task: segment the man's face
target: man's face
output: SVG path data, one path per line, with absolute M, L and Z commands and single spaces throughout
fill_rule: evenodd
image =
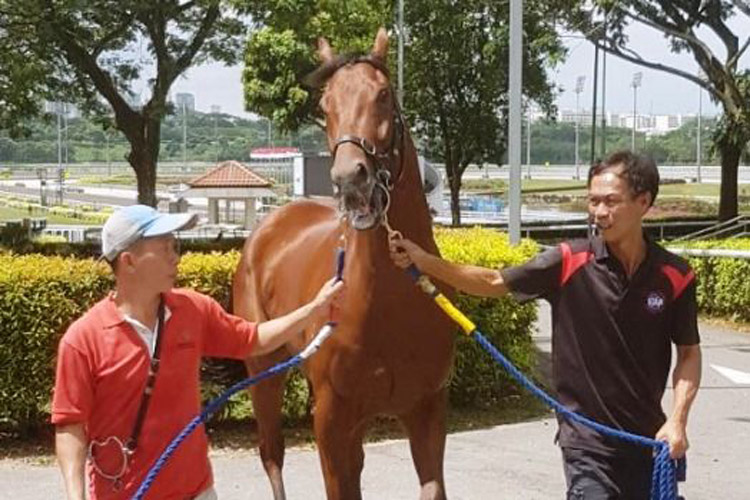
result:
M 174 285 L 177 274 L 177 267 L 179 260 L 178 242 L 172 234 L 162 236 L 147 238 L 138 241 L 127 250 L 124 263 L 127 267 L 124 271 L 132 274 L 138 284 L 145 290 L 161 293 L 169 291 Z
M 588 194 L 588 210 L 591 220 L 597 227 L 604 240 L 608 243 L 616 243 L 632 236 L 634 232 L 640 234 L 642 218 L 648 210 L 650 205 L 650 193 L 643 193 L 637 196 L 633 196 L 626 180 L 620 176 L 621 168 L 617 167 L 605 171 L 592 178 Z

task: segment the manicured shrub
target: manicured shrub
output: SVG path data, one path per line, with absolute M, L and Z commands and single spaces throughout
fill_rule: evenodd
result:
M 699 309 L 702 313 L 712 316 L 721 317 L 743 322 L 750 322 L 750 259 L 736 259 L 724 257 L 692 257 L 688 259 L 698 278 L 697 285 L 697 296 Z M 691 242 L 687 247 L 699 249 L 721 249 L 750 251 L 750 238 Z

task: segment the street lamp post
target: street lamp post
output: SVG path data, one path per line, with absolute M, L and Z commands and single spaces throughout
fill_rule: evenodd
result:
M 701 86 L 699 86 L 698 114 L 697 119 L 697 129 L 696 152 L 697 176 L 697 182 L 702 184 L 702 151 L 701 147 L 702 119 L 702 96 L 703 90 Z M 698 76 L 702 78 L 702 74 Z
M 57 147 L 58 165 L 58 169 L 62 168 L 62 129 L 61 125 L 62 115 L 62 102 L 56 102 L 55 107 L 57 126 Z
M 527 115 L 526 140 L 526 156 L 527 174 L 527 178 L 530 179 L 532 178 L 530 157 L 531 151 L 531 106 L 529 106 L 527 111 Z
M 509 212 L 508 231 L 511 244 L 515 246 L 520 243 L 521 235 L 521 147 L 522 108 L 523 26 L 523 0 L 510 0 L 509 61 L 508 68 L 509 78 L 508 162 L 510 167 L 509 184 Z
M 37 174 L 40 181 L 40 205 L 47 206 L 46 189 L 46 185 L 47 171 L 45 167 L 37 168 Z
M 109 141 L 110 137 L 110 133 L 109 130 L 105 130 L 106 152 L 106 160 L 108 176 L 109 177 L 111 178 L 112 174 L 110 156 L 110 145 Z
M 213 118 L 214 134 L 214 140 L 216 151 L 216 161 L 218 164 L 219 158 L 219 145 L 217 129 L 217 116 L 220 112 L 221 108 L 217 105 L 211 105 L 211 113 Z
M 187 170 L 187 122 L 186 118 L 187 114 L 186 107 L 186 100 L 187 99 L 183 98 L 182 103 L 183 125 L 183 172 Z
M 403 109 L 404 89 L 404 10 L 404 0 L 399 0 L 398 5 L 398 83 L 397 96 L 399 104 Z
M 580 170 L 579 147 L 579 127 L 580 117 L 579 100 L 580 94 L 583 90 L 585 81 L 585 76 L 578 76 L 575 89 L 576 97 L 575 131 L 575 163 L 576 179 L 580 179 Z
M 633 88 L 634 95 L 633 106 L 633 124 L 632 131 L 631 150 L 635 153 L 636 147 L 636 141 L 637 119 L 637 89 L 641 86 L 642 76 L 642 72 L 637 72 L 633 74 L 633 79 L 631 85 Z

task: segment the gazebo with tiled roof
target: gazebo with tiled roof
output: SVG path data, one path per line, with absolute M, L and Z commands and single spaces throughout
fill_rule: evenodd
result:
M 208 198 L 208 215 L 209 223 L 215 224 L 219 222 L 219 200 L 225 200 L 227 214 L 229 214 L 231 203 L 235 201 L 244 201 L 244 227 L 250 230 L 256 223 L 256 199 L 266 197 L 275 197 L 275 193 L 271 190 L 272 182 L 262 177 L 240 162 L 234 161 L 226 161 L 219 164 L 206 173 L 187 183 L 191 187 L 184 195 L 188 198 L 199 197 Z

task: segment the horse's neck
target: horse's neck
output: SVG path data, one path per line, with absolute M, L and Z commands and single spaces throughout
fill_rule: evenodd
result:
M 418 243 L 424 245 L 432 238 L 432 222 L 424 193 L 422 180 L 420 175 L 416 150 L 407 132 L 404 151 L 403 173 L 397 181 L 392 193 L 391 208 L 388 215 L 390 223 L 394 230 L 401 231 L 405 237 Z

